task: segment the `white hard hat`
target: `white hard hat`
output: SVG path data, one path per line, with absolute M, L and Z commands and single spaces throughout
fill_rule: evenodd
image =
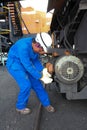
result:
M 35 36 L 37 37 L 35 39 L 37 43 L 38 41 L 43 48 L 46 53 L 47 51 L 47 50 L 50 46 L 51 48 L 52 41 L 51 37 L 48 33 L 42 32 L 43 33 L 39 33 Z

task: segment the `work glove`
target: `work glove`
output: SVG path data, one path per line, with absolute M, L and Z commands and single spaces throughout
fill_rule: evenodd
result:
M 46 84 L 48 84 L 52 82 L 53 80 L 53 79 L 47 76 L 42 76 L 42 78 L 40 80 L 44 82 Z
M 45 77 L 49 77 L 47 78 L 51 77 L 51 75 L 47 70 L 47 68 L 44 68 L 42 72 L 42 75 Z

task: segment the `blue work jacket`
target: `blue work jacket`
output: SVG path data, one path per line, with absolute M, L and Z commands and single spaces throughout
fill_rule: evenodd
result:
M 23 38 L 19 40 L 18 40 L 10 49 L 8 53 L 8 57 L 6 65 L 8 69 L 12 69 L 16 71 L 19 70 L 30 72 L 28 73 L 31 74 L 34 78 L 39 79 L 42 77 L 41 71 L 42 71 L 44 67 L 42 65 L 39 59 L 39 54 L 34 52 L 32 46 L 32 38 Z

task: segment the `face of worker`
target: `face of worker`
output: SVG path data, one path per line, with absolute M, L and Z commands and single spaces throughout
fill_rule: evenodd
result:
M 36 42 L 37 43 L 33 43 L 32 45 L 34 52 L 41 54 L 46 54 L 46 53 L 43 48 L 40 44 Z

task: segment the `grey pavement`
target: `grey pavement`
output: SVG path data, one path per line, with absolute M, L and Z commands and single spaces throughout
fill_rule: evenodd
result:
M 39 102 L 36 97 L 35 93 L 32 90 L 31 93 L 29 102 L 29 106 L 32 110 L 32 113 L 29 115 L 20 115 L 20 114 L 16 112 L 15 107 L 15 105 L 18 93 L 19 90 L 17 85 L 14 79 L 10 76 L 5 67 L 0 66 L 0 130 L 32 130 L 33 125 L 34 121 L 34 120 L 36 113 L 39 103 Z
M 52 105 L 55 107 L 56 111 L 56 112 L 51 114 L 49 113 L 43 108 L 41 121 L 40 124 L 40 130 L 87 130 L 87 99 L 85 100 L 66 100 L 61 94 L 57 93 L 56 89 L 55 88 L 55 84 L 51 84 L 46 88 L 48 92 L 49 96 L 51 100 Z M 30 99 L 28 105 L 31 108 L 32 112 L 30 115 L 21 115 L 17 113 L 15 109 L 15 105 L 18 93 L 19 90 L 17 85 L 13 78 L 10 76 L 5 67 L 0 66 L 0 130 L 33 130 L 33 126 L 39 103 L 39 102 L 34 92 L 32 90 L 31 92 Z

